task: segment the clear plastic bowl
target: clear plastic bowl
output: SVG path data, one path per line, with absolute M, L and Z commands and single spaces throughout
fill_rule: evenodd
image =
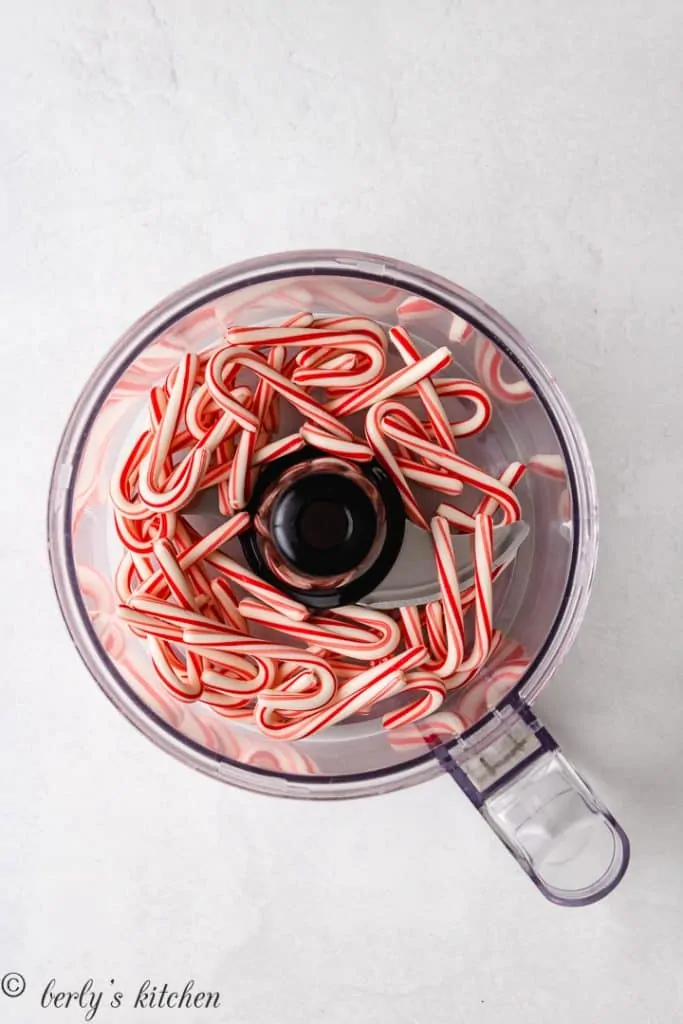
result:
M 235 785 L 264 793 L 313 799 L 351 797 L 385 792 L 430 779 L 448 770 L 546 894 L 561 903 L 590 902 L 612 888 L 625 869 L 629 853 L 624 834 L 566 762 L 528 708 L 572 644 L 586 607 L 597 555 L 597 508 L 594 478 L 586 445 L 576 420 L 550 374 L 514 328 L 486 304 L 450 282 L 409 265 L 363 253 L 316 251 L 281 254 L 244 262 L 202 278 L 166 299 L 132 326 L 97 367 L 74 408 L 57 453 L 49 497 L 49 548 L 55 587 L 69 631 L 92 675 L 119 710 L 156 744 L 190 766 Z M 177 704 L 152 672 L 144 646 L 116 620 L 113 578 L 121 553 L 108 499 L 108 484 L 119 458 L 146 414 L 146 396 L 185 352 L 217 343 L 227 323 L 251 324 L 273 322 L 300 310 L 368 316 L 384 324 L 404 323 L 424 352 L 449 343 L 454 361 L 446 372 L 480 381 L 494 399 L 494 418 L 485 432 L 461 444 L 462 453 L 496 475 L 515 459 L 529 467 L 517 491 L 531 533 L 510 569 L 495 586 L 495 624 L 513 638 L 468 687 L 451 695 L 435 733 L 407 729 L 388 735 L 373 715 L 356 718 L 294 745 L 270 740 L 250 727 L 220 717 L 203 704 Z M 560 879 L 554 859 L 552 884 L 543 878 L 538 849 L 547 853 L 549 844 L 535 841 L 533 856 L 521 838 L 534 832 L 523 813 L 519 829 L 508 799 L 499 821 L 492 812 L 507 792 L 520 794 L 535 772 L 556 778 L 558 758 L 572 794 L 585 803 L 582 836 L 594 819 L 614 837 L 614 858 L 585 884 L 586 858 L 576 870 L 582 884 Z M 571 828 L 576 829 L 576 803 L 572 804 Z

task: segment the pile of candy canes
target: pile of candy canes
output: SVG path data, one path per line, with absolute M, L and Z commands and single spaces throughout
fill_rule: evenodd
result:
M 499 570 L 492 571 L 493 516 L 508 524 L 522 517 L 513 489 L 526 468 L 515 461 L 497 478 L 458 454 L 458 440 L 484 431 L 491 417 L 491 400 L 477 382 L 438 374 L 452 361 L 447 346 L 422 357 L 402 325 L 385 332 L 376 322 L 360 317 L 317 317 L 301 312 L 277 327 L 229 326 L 220 345 L 181 358 L 162 383 L 149 389 L 149 424 L 141 431 L 110 483 L 116 529 L 125 550 L 115 577 L 119 618 L 147 645 L 153 668 L 169 692 L 180 701 L 201 701 L 226 718 L 251 723 L 269 737 L 298 741 L 402 693 L 410 696 L 386 706 L 380 722 L 390 731 L 435 713 L 450 693 L 469 684 L 504 640 L 493 627 L 492 584 Z M 389 614 L 358 605 L 314 613 L 228 556 L 222 549 L 251 523 L 245 507 L 260 466 L 308 445 L 351 462 L 380 461 L 400 491 L 408 518 L 431 534 L 442 598 L 423 607 L 402 607 Z M 206 488 L 216 488 L 224 523 L 202 537 L 189 523 L 187 507 Z M 471 485 L 482 497 L 471 515 L 446 499 L 428 522 L 413 491 L 415 483 L 452 499 Z M 461 590 L 450 540 L 451 529 L 472 534 L 474 583 Z M 282 403 L 292 405 L 303 421 L 297 433 L 279 436 Z M 468 418 L 450 422 L 441 400 L 454 397 L 472 404 Z M 364 437 L 357 436 L 343 419 L 364 413 Z M 386 372 L 390 344 L 403 363 L 399 370 Z M 466 642 L 465 617 L 471 608 L 473 616 L 472 642 Z M 404 402 L 418 399 L 424 419 Z

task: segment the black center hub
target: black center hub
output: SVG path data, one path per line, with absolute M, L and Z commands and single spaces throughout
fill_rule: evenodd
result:
M 252 519 L 250 528 L 239 536 L 248 564 L 258 575 L 295 599 L 312 608 L 323 609 L 356 603 L 377 587 L 391 569 L 401 549 L 405 527 L 405 513 L 401 497 L 386 471 L 376 462 L 347 464 L 307 445 L 301 451 L 274 461 L 263 468 L 257 480 L 247 509 Z M 302 586 L 288 582 L 272 568 L 274 560 L 283 565 Z

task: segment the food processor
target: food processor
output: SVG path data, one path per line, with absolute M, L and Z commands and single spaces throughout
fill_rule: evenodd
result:
M 617 886 L 627 867 L 630 847 L 623 830 L 563 755 L 530 708 L 574 640 L 586 608 L 597 556 L 597 504 L 592 468 L 581 430 L 552 377 L 516 330 L 485 303 L 449 281 L 404 263 L 369 254 L 341 250 L 284 253 L 247 261 L 210 274 L 170 296 L 133 325 L 97 367 L 72 412 L 56 457 L 49 495 L 49 553 L 56 592 L 69 631 L 85 664 L 110 700 L 145 736 L 186 764 L 223 781 L 259 793 L 316 800 L 381 794 L 448 774 L 479 811 L 541 892 L 558 905 L 581 906 L 598 900 Z M 306 309 L 321 317 L 366 317 L 384 326 L 406 326 L 423 356 L 447 345 L 457 374 L 483 385 L 494 408 L 488 430 L 462 441 L 463 454 L 495 476 L 516 461 L 528 470 L 515 489 L 523 512 L 523 529 L 505 543 L 514 545 L 515 558 L 495 585 L 495 615 L 506 638 L 469 684 L 450 694 L 438 712 L 414 726 L 386 732 L 372 709 L 294 743 L 269 737 L 248 723 L 225 718 L 204 703 L 177 701 L 151 669 L 146 645 L 118 618 L 115 577 L 122 553 L 108 493 L 112 474 L 147 414 L 148 396 L 185 354 L 218 345 L 230 325 L 276 325 Z M 256 574 L 291 592 L 301 592 L 296 571 L 317 575 L 321 584 L 308 599 L 311 608 L 354 602 L 377 592 L 376 606 L 390 607 L 398 590 L 380 587 L 389 569 L 428 594 L 430 583 L 423 558 L 405 543 L 401 503 L 380 464 L 367 469 L 320 452 L 314 444 L 262 470 L 248 506 L 254 528 L 225 546 L 230 557 Z M 193 511 L 199 523 L 220 524 L 222 511 L 208 492 Z M 289 525 L 315 505 L 317 511 L 296 544 Z

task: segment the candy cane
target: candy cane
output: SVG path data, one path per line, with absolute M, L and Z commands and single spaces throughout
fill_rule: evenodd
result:
M 281 631 L 306 643 L 319 644 L 326 649 L 364 662 L 385 657 L 394 651 L 400 640 L 399 626 L 387 616 L 373 609 L 349 607 L 335 609 L 334 615 L 363 623 L 363 629 L 344 626 L 329 616 L 303 623 L 294 622 L 254 601 L 247 599 L 240 603 L 240 611 L 247 620 L 260 623 Z M 318 624 L 322 618 L 323 625 Z
M 88 614 L 102 645 L 110 658 L 117 660 L 123 656 L 126 645 L 126 637 L 120 625 L 116 620 L 116 611 L 114 597 L 109 585 L 93 567 L 81 564 L 77 568 L 78 581 L 84 599 L 93 598 L 94 606 L 88 605 Z
M 438 305 L 432 301 L 419 296 L 410 296 L 402 301 L 396 308 L 396 314 L 399 320 L 406 322 L 414 321 L 441 314 L 445 312 L 444 307 Z
M 210 588 L 218 606 L 227 625 L 235 631 L 247 633 L 248 629 L 246 621 L 239 611 L 238 604 L 230 588 L 223 579 L 215 579 L 211 581 Z
M 534 397 L 534 392 L 529 383 L 523 379 L 513 382 L 506 381 L 503 377 L 502 371 L 503 365 L 503 356 L 493 344 L 482 336 L 478 336 L 475 351 L 475 364 L 479 378 L 494 396 L 505 402 L 514 404 L 524 402 Z
M 528 460 L 527 465 L 529 470 L 539 475 L 558 480 L 565 481 L 567 477 L 565 462 L 562 456 L 554 454 L 538 454 L 533 456 Z
M 163 412 L 159 425 L 152 442 L 149 455 L 149 475 L 150 487 L 158 487 L 161 482 L 161 476 L 163 465 L 170 452 L 173 438 L 176 433 L 179 421 L 186 408 L 198 370 L 198 360 L 195 354 L 186 354 L 176 368 L 174 381 L 169 393 L 168 402 Z
M 115 529 L 120 540 L 129 551 L 134 551 L 139 554 L 151 554 L 153 550 L 153 545 L 156 540 L 172 538 L 175 532 L 177 521 L 176 513 L 154 513 L 147 519 L 131 519 L 123 515 L 116 507 L 114 513 Z
M 474 410 L 471 416 L 464 420 L 450 422 L 450 431 L 454 438 L 471 436 L 480 432 L 489 424 L 492 414 L 492 401 L 482 387 L 470 380 L 459 378 L 438 378 L 431 382 L 439 398 L 446 397 L 453 397 L 471 402 L 474 406 Z M 404 398 L 420 397 L 418 386 L 412 386 L 399 392 L 397 397 Z
M 503 470 L 498 479 L 500 483 L 511 489 L 521 480 L 527 468 L 524 464 L 517 462 L 513 462 Z M 476 510 L 475 514 L 484 514 L 493 516 L 499 504 L 495 498 L 489 496 L 482 500 Z
M 441 600 L 427 603 L 425 610 L 425 623 L 427 635 L 427 645 L 430 652 L 430 668 L 443 663 L 447 656 L 448 649 L 444 619 L 443 605 Z
M 295 721 L 288 721 L 271 708 L 257 707 L 255 723 L 264 734 L 288 740 L 302 739 L 332 725 L 337 724 L 369 705 L 395 692 L 403 686 L 403 672 L 418 666 L 426 654 L 425 648 L 412 648 L 360 673 L 354 680 L 347 681 L 340 687 L 337 697 L 325 707 Z
M 494 657 L 505 636 L 498 630 L 493 630 L 488 654 L 484 656 L 480 664 L 476 664 L 475 667 L 466 670 L 460 669 L 452 676 L 445 679 L 446 687 L 449 692 L 466 687 L 471 682 L 475 680 L 482 670 Z
M 260 378 L 257 384 L 253 402 L 253 410 L 268 435 L 276 429 L 278 420 L 277 405 L 278 396 L 276 392 L 267 380 Z M 278 372 L 282 371 L 284 365 L 286 352 L 284 346 L 276 346 L 268 353 L 267 360 L 269 365 Z
M 138 635 L 151 636 L 173 643 L 183 642 L 183 632 L 182 628 L 153 616 L 147 615 L 128 606 L 121 605 L 117 609 L 117 616 L 123 621 Z
M 434 546 L 435 560 L 442 598 L 447 648 L 446 657 L 442 663 L 434 667 L 433 671 L 442 678 L 453 675 L 460 666 L 464 655 L 464 628 L 459 586 L 448 524 L 442 517 L 435 516 L 431 521 L 430 527 Z
M 366 317 L 348 316 L 330 316 L 328 317 L 315 317 L 314 324 L 316 328 L 342 330 L 353 332 L 362 332 L 369 335 L 386 353 L 388 346 L 386 333 L 379 323 Z
M 339 415 L 348 415 L 395 396 L 403 390 L 417 384 L 421 381 L 442 369 L 450 363 L 452 358 L 450 351 L 443 346 L 412 365 L 399 370 L 377 382 L 350 395 L 343 395 L 325 404 L 327 411 Z
M 417 723 L 390 730 L 388 738 L 392 748 L 397 749 L 433 747 L 437 744 L 450 740 L 464 732 L 467 727 L 465 719 L 460 715 L 453 712 L 438 711 Z
M 214 693 L 223 693 L 245 699 L 248 696 L 254 696 L 275 683 L 276 671 L 274 664 L 269 660 L 255 658 L 251 661 L 240 655 L 228 655 L 224 652 L 220 666 L 227 671 L 217 671 L 213 669 L 203 669 L 201 680 L 204 687 Z M 225 664 L 229 656 L 232 664 Z M 193 656 L 191 651 L 188 658 Z
M 244 509 L 247 503 L 248 497 L 247 491 L 250 471 L 256 444 L 257 434 L 243 431 L 237 444 L 228 482 L 227 499 L 230 508 L 235 511 Z
M 456 314 L 453 314 L 451 320 L 448 336 L 450 341 L 459 344 L 465 344 L 473 338 L 476 332 L 472 324 Z
M 488 679 L 484 697 L 484 702 L 487 710 L 493 710 L 514 687 L 518 685 L 529 667 L 530 663 L 529 659 L 520 659 L 519 661 L 506 665 L 494 671 Z
M 208 534 L 192 543 L 176 556 L 179 568 L 184 571 L 189 569 L 203 559 L 208 559 L 222 546 L 245 530 L 249 526 L 250 520 L 248 513 L 238 513 L 229 520 L 219 526 Z M 164 576 L 161 571 L 157 571 L 143 582 L 137 592 L 140 596 L 144 594 L 158 595 L 164 584 Z M 185 526 L 181 526 L 178 533 L 182 537 L 190 537 L 194 534 Z
M 455 496 L 461 494 L 464 488 L 462 481 L 443 472 L 429 468 L 411 459 L 398 456 L 396 460 L 398 467 L 406 479 L 412 481 L 430 489 Z
M 241 720 L 251 723 L 254 719 L 254 708 L 252 703 L 248 701 L 235 701 L 234 703 L 224 704 L 213 703 L 210 705 L 213 712 L 224 718 L 233 720 Z
M 286 455 L 292 454 L 304 447 L 304 439 L 298 434 L 293 434 L 272 442 L 256 450 L 252 460 L 252 466 L 256 467 L 278 459 Z
M 309 612 L 304 605 L 288 597 L 252 572 L 227 556 L 216 551 L 206 559 L 208 563 L 218 569 L 243 589 L 263 601 L 275 611 L 292 620 L 300 621 L 308 618 Z
M 384 401 L 371 407 L 366 416 L 365 433 L 369 445 L 378 459 L 387 471 L 401 495 L 407 514 L 412 521 L 423 529 L 427 529 L 427 522 L 388 443 L 385 438 L 386 425 L 385 418 L 398 404 L 393 402 Z
M 130 550 L 126 551 L 124 555 L 116 569 L 114 577 L 114 590 L 118 600 L 122 603 L 126 603 L 132 593 L 135 576 L 135 567 Z
M 328 705 L 336 695 L 337 683 L 335 675 L 322 659 L 317 659 L 295 673 L 280 685 L 259 693 L 257 697 L 257 707 L 279 711 L 315 711 Z
M 493 635 L 492 612 L 493 599 L 492 590 L 492 550 L 493 530 L 491 516 L 479 514 L 475 516 L 475 529 L 473 541 L 474 587 L 475 592 L 474 613 L 474 639 L 471 652 L 459 665 L 460 672 L 469 672 L 479 668 L 485 661 L 489 653 Z
M 181 569 L 172 546 L 168 540 L 159 540 L 154 542 L 153 549 L 166 583 L 171 593 L 183 608 L 197 609 L 196 596 L 185 575 Z
M 182 508 L 191 500 L 198 488 L 209 461 L 209 453 L 201 448 L 192 452 L 182 473 L 166 490 L 157 490 L 152 481 L 152 466 L 151 455 L 145 456 L 141 465 L 138 486 L 141 499 L 149 509 L 164 512 L 173 512 Z
M 190 626 L 205 628 L 209 628 L 214 631 L 219 630 L 226 636 L 232 636 L 233 632 L 230 628 L 194 609 L 183 607 L 173 604 L 169 601 L 147 596 L 141 596 L 136 592 L 131 597 L 129 603 L 130 609 L 156 621 L 160 620 L 181 631 Z
M 399 606 L 399 615 L 405 643 L 410 646 L 419 646 L 424 644 L 424 639 L 419 610 L 416 606 Z
M 313 322 L 314 318 L 312 313 L 302 311 L 286 319 L 281 325 L 281 327 L 309 327 Z
M 190 702 L 198 699 L 202 691 L 201 680 L 197 685 L 182 669 L 182 665 L 173 653 L 167 642 L 153 635 L 148 635 L 147 642 L 153 667 L 163 683 L 173 694 L 178 699 Z
M 311 423 L 305 423 L 300 430 L 300 434 L 304 441 L 331 455 L 357 462 L 367 462 L 373 460 L 373 451 L 369 446 L 358 440 L 348 440 L 336 437 L 332 435 Z
M 435 674 L 421 669 L 406 674 L 406 680 L 401 693 L 416 691 L 421 692 L 425 695 L 394 711 L 390 712 L 382 716 L 382 724 L 385 729 L 392 729 L 410 724 L 436 711 L 442 704 L 446 696 L 446 687 L 444 681 Z
M 496 499 L 503 510 L 503 524 L 518 521 L 521 517 L 521 509 L 518 499 L 508 487 L 471 463 L 452 453 L 446 451 L 431 443 L 425 441 L 395 424 L 390 417 L 385 417 L 383 425 L 384 431 L 388 436 L 436 462 L 446 471 Z
M 113 504 L 120 512 L 130 518 L 149 518 L 149 511 L 139 500 L 135 501 L 132 497 L 133 489 L 136 485 L 139 474 L 140 465 L 148 453 L 152 443 L 152 432 L 144 431 L 136 440 L 131 449 L 114 474 L 110 486 L 110 496 Z
M 418 382 L 416 386 L 434 431 L 437 441 L 446 448 L 453 452 L 457 451 L 449 421 L 434 385 L 428 377 Z M 399 354 L 408 367 L 420 363 L 420 355 L 407 331 L 401 327 L 392 327 L 389 332 L 389 336 Z
M 265 378 L 275 390 L 282 394 L 299 412 L 336 436 L 351 437 L 352 433 L 338 419 L 309 396 L 300 388 L 268 364 L 260 355 L 245 348 L 224 348 L 217 352 L 210 358 L 206 372 L 206 383 L 214 397 L 221 404 L 226 392 L 223 376 L 225 371 L 236 369 L 241 366 L 250 369 L 260 377 Z M 259 425 L 252 415 L 254 423 L 253 430 Z

